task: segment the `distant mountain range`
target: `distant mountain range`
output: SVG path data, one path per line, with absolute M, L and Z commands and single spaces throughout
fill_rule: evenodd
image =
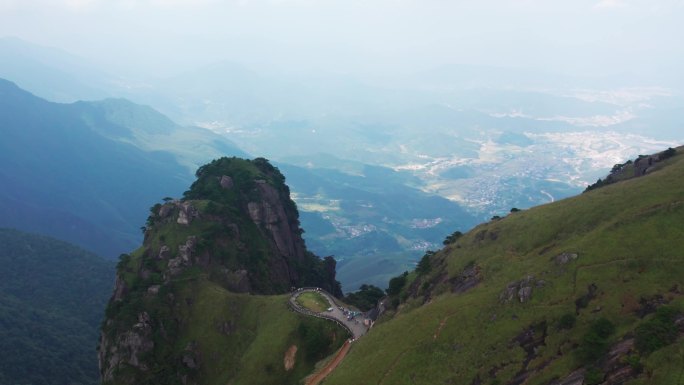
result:
M 200 163 L 226 155 L 246 156 L 229 139 L 205 129 L 178 125 L 151 108 L 120 99 L 62 104 L 49 102 L 22 90 L 9 81 L 0 80 L 0 128 L 5 139 L 0 144 L 0 176 L 4 184 L 0 192 L 0 225 L 54 236 L 74 243 L 105 256 L 114 257 L 134 249 L 140 242 L 146 209 L 166 196 L 179 196 Z M 367 282 L 382 286 L 394 274 L 411 268 L 425 249 L 437 247 L 446 235 L 457 229 L 465 230 L 476 223 L 476 219 L 456 203 L 411 187 L 412 177 L 386 168 L 357 164 L 345 172 L 325 167 L 310 168 L 279 163 L 293 187 L 294 197 L 304 209 L 302 218 L 306 239 L 317 254 L 337 256 L 344 286 L 353 289 Z M 341 162 L 330 156 L 332 164 Z
M 159 179 L 157 195 L 138 184 L 135 193 L 151 202 L 182 189 L 197 166 L 223 155 L 264 156 L 283 169 L 300 206 L 306 238 L 313 250 L 322 255 L 336 255 L 344 289 L 357 287 L 365 281 L 382 286 L 390 276 L 412 267 L 424 251 L 437 248 L 446 235 L 497 215 L 505 215 L 512 208 L 525 208 L 577 194 L 621 160 L 675 145 L 680 140 L 684 103 L 680 93 L 666 85 L 633 84 L 629 80 L 571 79 L 551 74 L 504 68 L 454 65 L 410 75 L 404 78 L 372 83 L 355 78 L 311 73 L 282 73 L 254 70 L 235 63 L 221 62 L 162 79 L 125 77 L 110 74 L 67 52 L 12 38 L 0 38 L 0 74 L 40 97 L 62 102 L 117 97 L 97 102 L 79 102 L 63 108 L 77 114 L 87 128 L 105 144 L 130 145 L 140 154 L 137 171 L 148 170 Z M 46 200 L 30 194 L 26 197 L 41 204 L 18 204 L 11 215 L 21 228 L 38 231 L 30 218 L 41 215 L 63 234 L 87 228 L 89 244 L 78 244 L 111 256 L 128 250 L 141 238 L 137 230 L 145 220 L 141 214 L 117 214 L 104 225 L 115 231 L 105 237 L 92 212 L 106 212 L 99 200 L 85 216 L 69 208 L 69 213 L 37 209 L 46 205 Z M 395 191 L 410 195 L 409 210 L 392 210 L 399 206 Z M 126 238 L 123 246 L 109 247 L 111 235 Z M 69 226 L 61 226 L 58 219 L 71 217 Z M 449 219 L 443 213 L 459 213 Z M 65 239 L 78 241 L 76 234 Z
M 119 100 L 65 104 L 52 103 L 36 97 L 5 80 L 0 80 L 0 128 L 3 139 L 0 143 L 0 177 L 3 186 L 0 190 L 0 225 L 46 234 L 75 243 L 105 256 L 114 257 L 135 247 L 141 238 L 140 227 L 144 223 L 146 207 L 167 195 L 179 195 L 192 176 L 194 158 L 222 154 L 244 155 L 225 138 L 200 129 L 182 129 L 152 109 Z M 198 153 L 171 153 L 175 146 L 198 149 Z M 208 151 L 201 146 L 206 144 L 211 147 Z

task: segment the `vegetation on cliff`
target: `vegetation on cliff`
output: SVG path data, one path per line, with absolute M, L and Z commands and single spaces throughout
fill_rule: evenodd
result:
M 296 206 L 289 196 L 289 190 L 281 173 L 265 159 L 248 160 L 233 158 L 221 158 L 199 168 L 196 180 L 180 201 L 168 198 L 152 207 L 144 230 L 145 236 L 143 246 L 129 255 L 122 255 L 117 268 L 117 286 L 107 308 L 99 350 L 103 383 L 225 384 L 256 383 L 295 383 L 311 371 L 315 362 L 339 347 L 347 336 L 345 331 L 331 323 L 320 320 L 309 320 L 289 311 L 285 295 L 294 287 L 318 286 L 340 295 L 339 283 L 335 279 L 335 261 L 331 258 L 321 259 L 306 250 L 301 234 Z M 284 366 L 284 356 L 292 349 L 297 352 Z

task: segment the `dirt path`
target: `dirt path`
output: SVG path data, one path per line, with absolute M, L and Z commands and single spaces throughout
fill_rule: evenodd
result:
M 449 316 L 445 317 L 444 318 L 440 323 L 433 337 L 433 340 L 436 340 L 439 336 L 446 323 Z
M 342 347 L 336 354 L 334 358 L 323 368 L 319 372 L 315 374 L 306 381 L 306 385 L 317 385 L 331 373 L 345 357 L 350 348 L 351 344 L 349 340 L 346 340 Z

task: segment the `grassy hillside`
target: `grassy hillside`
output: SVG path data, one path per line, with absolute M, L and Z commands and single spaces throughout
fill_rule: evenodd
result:
M 566 377 L 576 369 L 586 369 L 585 383 L 684 384 L 684 337 L 670 344 L 675 320 L 681 318 L 684 305 L 684 159 L 681 147 L 677 156 L 663 161 L 663 167 L 645 176 L 605 186 L 573 198 L 511 214 L 505 218 L 480 225 L 428 259 L 422 274 L 412 273 L 397 298 L 398 306 L 365 337 L 357 342 L 343 363 L 325 383 L 330 384 L 370 383 L 382 384 L 547 384 Z M 655 308 L 674 316 L 655 315 Z M 661 341 L 659 331 L 670 336 Z M 661 326 L 658 316 L 666 319 Z
M 98 369 L 94 349 L 99 335 L 98 330 L 102 317 L 101 310 L 105 304 L 113 283 L 114 273 L 114 263 L 80 249 L 75 246 L 47 237 L 6 229 L 0 229 L 0 312 L 0 350 L 3 354 L 0 364 L 0 384 L 98 384 Z
M 173 295 L 185 299 L 168 314 L 168 319 L 182 320 L 183 324 L 192 327 L 182 327 L 171 346 L 161 343 L 156 346 L 153 355 L 158 357 L 164 355 L 162 350 L 168 351 L 167 357 L 182 357 L 181 361 L 169 368 L 185 371 L 199 384 L 296 384 L 313 370 L 315 363 L 340 346 L 348 336 L 346 332 L 331 322 L 303 316 L 289 310 L 286 304 L 288 295 L 272 296 L 258 296 L 231 293 L 218 285 L 200 278 L 191 282 L 183 282 L 176 285 L 179 290 Z M 150 372 L 146 379 L 137 374 L 136 383 L 142 384 L 175 383 L 177 372 Z M 286 369 L 284 361 L 286 354 L 294 345 L 296 349 L 292 368 Z M 164 311 L 157 305 L 149 302 L 147 310 L 151 314 L 159 315 L 158 311 Z M 126 383 L 126 376 L 120 373 L 118 377 L 119 383 Z M 167 325 L 167 332 L 170 336 L 174 331 Z

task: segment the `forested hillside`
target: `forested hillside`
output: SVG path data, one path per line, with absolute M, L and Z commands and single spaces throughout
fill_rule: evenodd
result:
M 95 351 L 103 309 L 114 282 L 114 263 L 69 244 L 52 238 L 6 229 L 0 229 L 0 313 L 0 351 L 4 352 L 0 364 L 0 383 L 5 384 L 57 385 L 96 384 L 99 378 Z

